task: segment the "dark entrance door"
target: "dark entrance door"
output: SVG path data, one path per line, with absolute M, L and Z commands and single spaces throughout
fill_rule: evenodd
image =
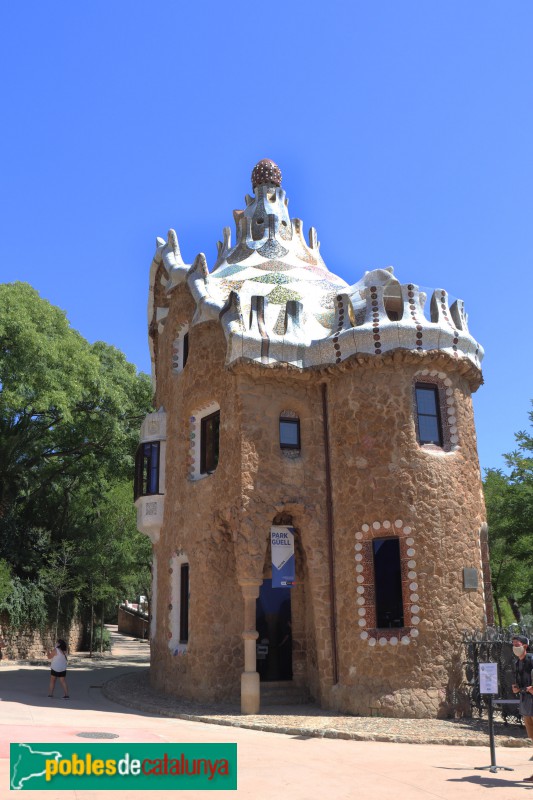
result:
M 264 579 L 256 605 L 256 625 L 259 636 L 257 642 L 257 668 L 261 681 L 269 681 L 292 680 L 292 639 L 291 616 L 291 602 L 290 589 L 285 587 L 272 589 L 272 579 Z

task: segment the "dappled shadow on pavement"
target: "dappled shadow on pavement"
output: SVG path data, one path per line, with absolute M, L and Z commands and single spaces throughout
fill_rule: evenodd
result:
M 49 709 L 52 717 L 61 709 L 94 710 L 113 710 L 117 713 L 136 713 L 117 706 L 111 699 L 104 697 L 101 690 L 106 681 L 111 678 L 146 669 L 149 664 L 150 650 L 148 642 L 116 633 L 116 626 L 110 626 L 112 653 L 101 654 L 76 653 L 69 656 L 67 674 L 70 698 L 65 700 L 60 686 L 56 685 L 54 698 L 48 698 L 48 685 L 50 673 L 50 662 L 45 659 L 21 663 L 5 661 L 0 662 L 0 708 L 2 703 L 12 703 L 26 706 L 28 710 L 42 708 Z M 2 711 L 7 715 L 7 704 Z
M 514 788 L 533 789 L 533 783 L 524 782 L 518 778 L 514 779 L 490 777 L 487 775 L 470 775 L 459 778 L 448 778 L 449 783 L 460 783 L 465 784 L 465 789 L 467 784 L 474 785 L 489 789 L 509 789 Z

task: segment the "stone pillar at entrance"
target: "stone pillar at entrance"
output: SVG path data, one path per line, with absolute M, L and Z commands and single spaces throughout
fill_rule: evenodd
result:
M 241 582 L 244 600 L 244 630 L 242 635 L 244 642 L 244 671 L 241 676 L 241 714 L 255 714 L 259 712 L 260 706 L 260 684 L 259 675 L 256 669 L 256 641 L 259 635 L 256 629 L 256 601 L 259 595 L 259 583 L 253 583 Z

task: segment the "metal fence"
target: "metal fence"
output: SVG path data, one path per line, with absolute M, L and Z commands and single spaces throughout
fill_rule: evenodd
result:
M 511 700 L 517 699 L 510 688 L 515 681 L 515 657 L 512 651 L 512 637 L 518 635 L 526 635 L 531 641 L 533 632 L 530 628 L 513 625 L 508 628 L 502 628 L 491 626 L 482 631 L 464 631 L 463 640 L 465 659 L 464 664 L 465 682 L 463 690 L 469 700 L 472 716 L 487 717 L 487 704 L 484 696 L 480 694 L 479 675 L 479 663 L 489 662 L 498 664 L 499 689 L 499 698 Z M 494 709 L 495 715 L 501 717 L 505 723 L 522 723 L 522 718 L 518 711 L 517 705 L 496 705 Z

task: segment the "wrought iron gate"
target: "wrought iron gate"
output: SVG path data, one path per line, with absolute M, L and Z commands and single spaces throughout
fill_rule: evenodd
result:
M 515 680 L 515 658 L 512 651 L 512 637 L 518 635 L 524 635 L 531 639 L 533 632 L 526 628 L 514 625 L 509 628 L 501 628 L 492 626 L 483 631 L 465 631 L 463 635 L 463 643 L 465 650 L 464 672 L 465 678 L 464 691 L 469 699 L 472 715 L 482 718 L 486 715 L 487 705 L 479 690 L 479 662 L 485 662 L 498 663 L 499 686 L 500 690 L 499 698 L 512 700 L 516 699 L 512 692 L 511 687 Z M 510 722 L 522 724 L 522 719 L 515 705 L 494 706 L 495 714 L 501 717 L 505 723 Z

